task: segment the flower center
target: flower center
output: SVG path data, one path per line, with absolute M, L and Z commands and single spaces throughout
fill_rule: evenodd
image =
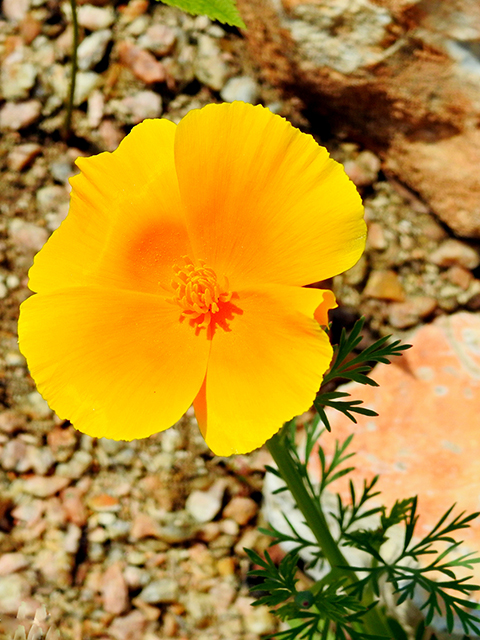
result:
M 229 284 L 226 276 L 222 286 L 218 281 L 216 273 L 210 268 L 206 267 L 203 260 L 198 261 L 199 266 L 195 266 L 190 258 L 184 256 L 185 266 L 173 266 L 175 275 L 171 284 L 175 291 L 175 295 L 172 301 L 178 304 L 182 310 L 181 319 L 187 319 L 191 326 L 195 327 L 198 333 L 203 328 L 207 329 L 207 334 L 211 333 L 215 319 L 215 315 L 221 311 L 223 305 L 231 300 L 232 294 L 229 290 Z

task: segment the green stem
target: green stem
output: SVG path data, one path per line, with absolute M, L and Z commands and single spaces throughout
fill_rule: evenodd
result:
M 70 0 L 72 16 L 73 34 L 72 53 L 71 72 L 69 92 L 67 104 L 67 109 L 64 126 L 64 139 L 68 139 L 71 134 L 71 128 L 72 116 L 75 92 L 76 80 L 78 66 L 77 59 L 77 54 L 79 37 L 79 33 L 77 15 L 77 7 L 76 0 Z
M 286 435 L 286 427 L 280 432 L 275 435 L 267 442 L 267 446 L 276 464 L 281 475 L 314 536 L 331 568 L 330 576 L 345 575 L 353 583 L 359 580 L 353 571 L 341 568 L 349 564 L 339 548 L 330 531 L 319 501 L 312 499 L 292 457 Z M 386 621 L 376 607 L 365 613 L 363 620 L 368 633 L 391 638 L 391 633 Z M 368 602 L 363 603 L 368 606 L 374 600 L 370 597 Z

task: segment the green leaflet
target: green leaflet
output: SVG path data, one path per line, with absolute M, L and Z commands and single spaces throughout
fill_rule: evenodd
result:
M 245 28 L 246 27 L 236 7 L 235 0 L 161 0 L 166 4 L 177 7 L 189 13 L 196 15 L 203 14 L 214 20 L 234 26 Z

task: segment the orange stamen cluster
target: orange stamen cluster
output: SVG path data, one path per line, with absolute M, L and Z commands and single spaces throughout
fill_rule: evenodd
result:
M 213 316 L 220 311 L 222 303 L 230 302 L 232 295 L 228 290 L 228 281 L 225 276 L 223 288 L 219 285 L 216 273 L 210 268 L 206 267 L 203 260 L 198 261 L 199 266 L 195 266 L 189 257 L 184 257 L 185 265 L 180 267 L 176 264 L 174 268 L 175 276 L 171 284 L 176 293 L 173 299 L 182 309 L 181 317 L 188 319 L 189 323 L 199 331 L 203 328 L 208 330 L 212 324 Z

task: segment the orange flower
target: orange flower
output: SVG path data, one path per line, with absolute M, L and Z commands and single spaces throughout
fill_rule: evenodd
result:
M 190 112 L 177 126 L 168 120 L 148 120 L 135 127 L 114 152 L 76 160 L 82 174 L 72 178 L 70 214 L 36 257 L 28 284 L 36 294 L 22 304 L 19 325 L 19 342 L 39 391 L 61 418 L 68 418 L 77 429 L 92 436 L 126 440 L 146 437 L 175 424 L 193 401 L 200 429 L 209 447 L 218 455 L 248 452 L 265 443 L 288 419 L 309 409 L 332 357 L 332 349 L 324 330 L 328 310 L 336 306 L 331 291 L 302 287 L 345 271 L 357 261 L 366 243 L 361 199 L 341 167 L 308 135 L 302 133 L 264 107 L 238 103 L 207 106 Z

